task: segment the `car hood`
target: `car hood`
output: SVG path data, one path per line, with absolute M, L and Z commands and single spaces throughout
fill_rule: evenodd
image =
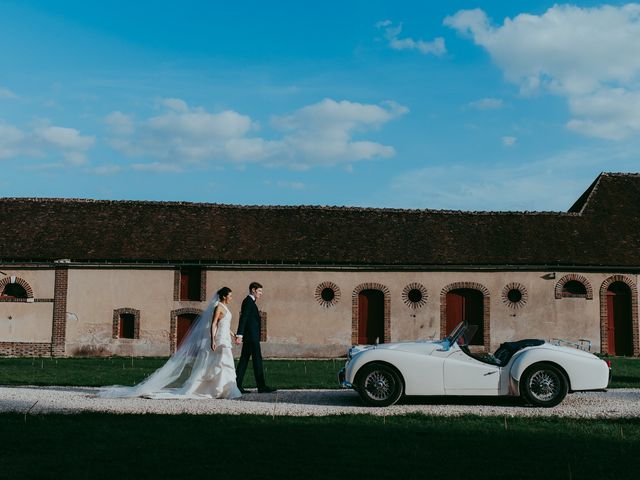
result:
M 388 343 L 369 346 L 356 346 L 353 353 L 358 353 L 361 351 L 374 349 L 385 350 L 395 350 L 412 353 L 429 354 L 435 350 L 442 347 L 442 341 L 414 341 L 412 342 L 406 342 Z

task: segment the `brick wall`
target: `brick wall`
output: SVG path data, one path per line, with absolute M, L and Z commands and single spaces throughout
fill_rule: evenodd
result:
M 56 267 L 55 273 L 54 294 L 53 316 L 52 329 L 52 338 L 50 346 L 50 352 L 52 356 L 65 356 L 66 326 L 67 299 L 68 281 L 68 267 Z
M 29 342 L 0 342 L 0 354 L 10 356 L 51 356 L 51 344 L 47 342 L 43 343 Z

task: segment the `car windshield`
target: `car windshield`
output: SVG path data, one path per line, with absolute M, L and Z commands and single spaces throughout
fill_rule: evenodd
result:
M 445 340 L 447 341 L 449 346 L 457 342 L 459 345 L 464 346 L 469 345 L 474 336 L 478 329 L 478 325 L 470 325 L 464 321 L 458 324 L 447 337 Z

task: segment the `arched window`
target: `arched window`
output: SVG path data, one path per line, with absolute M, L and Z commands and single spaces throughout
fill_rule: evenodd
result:
M 562 297 L 577 297 L 586 298 L 587 294 L 587 290 L 584 284 L 576 280 L 572 280 L 567 282 L 563 285 L 562 292 Z
M 21 285 L 17 283 L 8 283 L 4 288 L 0 296 L 1 297 L 6 298 L 23 299 L 27 299 L 28 295 L 26 289 Z
M 556 283 L 555 290 L 555 299 L 570 298 L 581 298 L 589 300 L 593 299 L 593 292 L 591 284 L 585 276 L 577 274 L 569 274 L 564 276 Z

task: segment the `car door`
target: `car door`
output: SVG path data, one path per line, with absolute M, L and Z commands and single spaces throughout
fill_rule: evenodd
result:
M 500 376 L 500 367 L 482 362 L 473 358 L 465 353 L 458 347 L 454 345 L 444 362 L 444 379 L 445 393 L 448 395 L 498 395 Z

